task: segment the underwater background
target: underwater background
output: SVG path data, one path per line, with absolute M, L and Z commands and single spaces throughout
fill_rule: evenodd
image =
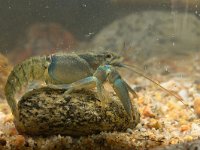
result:
M 172 149 L 179 148 L 185 149 L 190 148 L 199 148 L 200 126 L 200 59 L 200 0 L 194 0 L 123 0 L 49 0 L 33 1 L 29 0 L 11 1 L 0 0 L 0 122 L 0 149 L 123 149 L 164 149 L 168 147 Z M 182 99 L 183 103 L 171 94 L 165 92 L 149 80 L 128 70 L 119 69 L 120 76 L 137 92 L 138 98 L 131 97 L 135 110 L 136 116 L 133 128 L 115 94 L 109 84 L 104 85 L 111 100 L 102 107 L 95 95 L 95 90 L 73 93 L 70 98 L 72 103 L 69 108 L 74 116 L 69 116 L 68 110 L 63 107 L 70 100 L 63 99 L 63 91 L 43 89 L 44 83 L 34 82 L 27 86 L 23 85 L 23 89 L 15 93 L 24 119 L 18 120 L 12 116 L 11 110 L 7 103 L 4 90 L 9 74 L 16 65 L 33 56 L 39 56 L 53 54 L 57 52 L 76 53 L 85 53 L 90 52 L 97 53 L 102 51 L 116 53 L 124 58 L 124 63 L 138 67 L 142 74 L 151 78 L 159 84 Z M 66 119 L 76 120 L 70 124 L 58 125 L 57 120 L 49 114 L 48 118 L 52 118 L 50 126 L 48 120 L 43 131 L 44 123 L 35 117 L 39 115 L 32 114 L 39 107 L 44 109 L 37 112 L 41 115 L 49 112 L 47 108 L 51 107 L 60 114 Z M 42 133 L 36 136 L 21 132 L 18 127 L 20 123 L 27 125 L 31 133 L 35 133 L 37 128 L 42 128 Z M 83 118 L 79 120 L 77 114 L 82 114 Z M 33 123 L 34 119 L 39 122 L 38 126 Z M 136 117 L 140 113 L 140 120 Z M 67 128 L 66 134 L 62 131 Z M 82 99 L 81 103 L 76 99 Z

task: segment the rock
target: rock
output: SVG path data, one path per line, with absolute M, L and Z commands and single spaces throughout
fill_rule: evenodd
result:
M 59 134 L 64 135 L 79 136 L 99 133 L 102 131 L 123 131 L 125 132 L 127 128 L 133 129 L 139 122 L 139 118 L 140 116 L 136 106 L 133 104 L 133 122 L 131 122 L 130 118 L 124 109 L 120 101 L 116 96 L 112 95 L 109 100 L 105 102 L 101 101 L 97 98 L 96 93 L 92 91 L 76 91 L 66 96 L 64 94 L 64 90 L 53 89 L 47 88 L 40 88 L 27 93 L 22 97 L 18 104 L 19 114 L 19 118 L 15 118 L 15 123 L 16 127 L 20 133 L 34 135 L 50 135 Z
M 134 13 L 124 18 L 115 21 L 106 27 L 96 35 L 92 42 L 92 47 L 95 49 L 102 49 L 109 50 L 117 52 L 124 50 L 124 54 L 121 52 L 126 57 L 132 60 L 133 59 L 140 62 L 156 55 L 157 57 L 166 54 L 187 54 L 188 50 L 193 51 L 200 49 L 199 41 L 200 37 L 200 20 L 192 14 L 188 13 L 187 14 L 183 13 L 176 12 L 175 14 L 169 11 L 143 11 Z

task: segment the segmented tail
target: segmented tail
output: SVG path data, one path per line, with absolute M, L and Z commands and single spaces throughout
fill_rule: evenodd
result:
M 20 64 L 16 65 L 11 72 L 7 80 L 7 82 L 5 88 L 5 95 L 8 103 L 14 116 L 17 117 L 18 115 L 17 102 L 15 98 L 15 94 L 20 91 L 23 86 L 25 86 L 29 82 L 33 80 L 44 80 L 44 76 L 47 65 L 46 56 L 41 56 L 43 57 L 33 57 L 24 61 Z

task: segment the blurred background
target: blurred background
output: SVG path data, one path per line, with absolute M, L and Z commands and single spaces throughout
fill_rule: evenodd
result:
M 70 51 L 96 49 L 110 50 L 116 52 L 123 51 L 123 55 L 135 60 L 136 61 L 142 61 L 157 54 L 165 55 L 166 52 L 181 53 L 187 52 L 192 50 L 197 51 L 199 50 L 200 25 L 199 21 L 200 15 L 200 5 L 198 0 L 149 0 L 102 0 L 98 1 L 90 0 L 56 0 L 43 0 L 39 1 L 23 0 L 18 1 L 6 0 L 8 1 L 0 0 L 1 3 L 0 8 L 0 52 L 15 64 L 30 56 L 57 52 L 58 51 Z

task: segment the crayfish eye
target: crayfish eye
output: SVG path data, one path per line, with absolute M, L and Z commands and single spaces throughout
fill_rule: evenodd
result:
M 111 58 L 113 56 L 111 54 L 107 54 L 106 57 L 107 58 Z

